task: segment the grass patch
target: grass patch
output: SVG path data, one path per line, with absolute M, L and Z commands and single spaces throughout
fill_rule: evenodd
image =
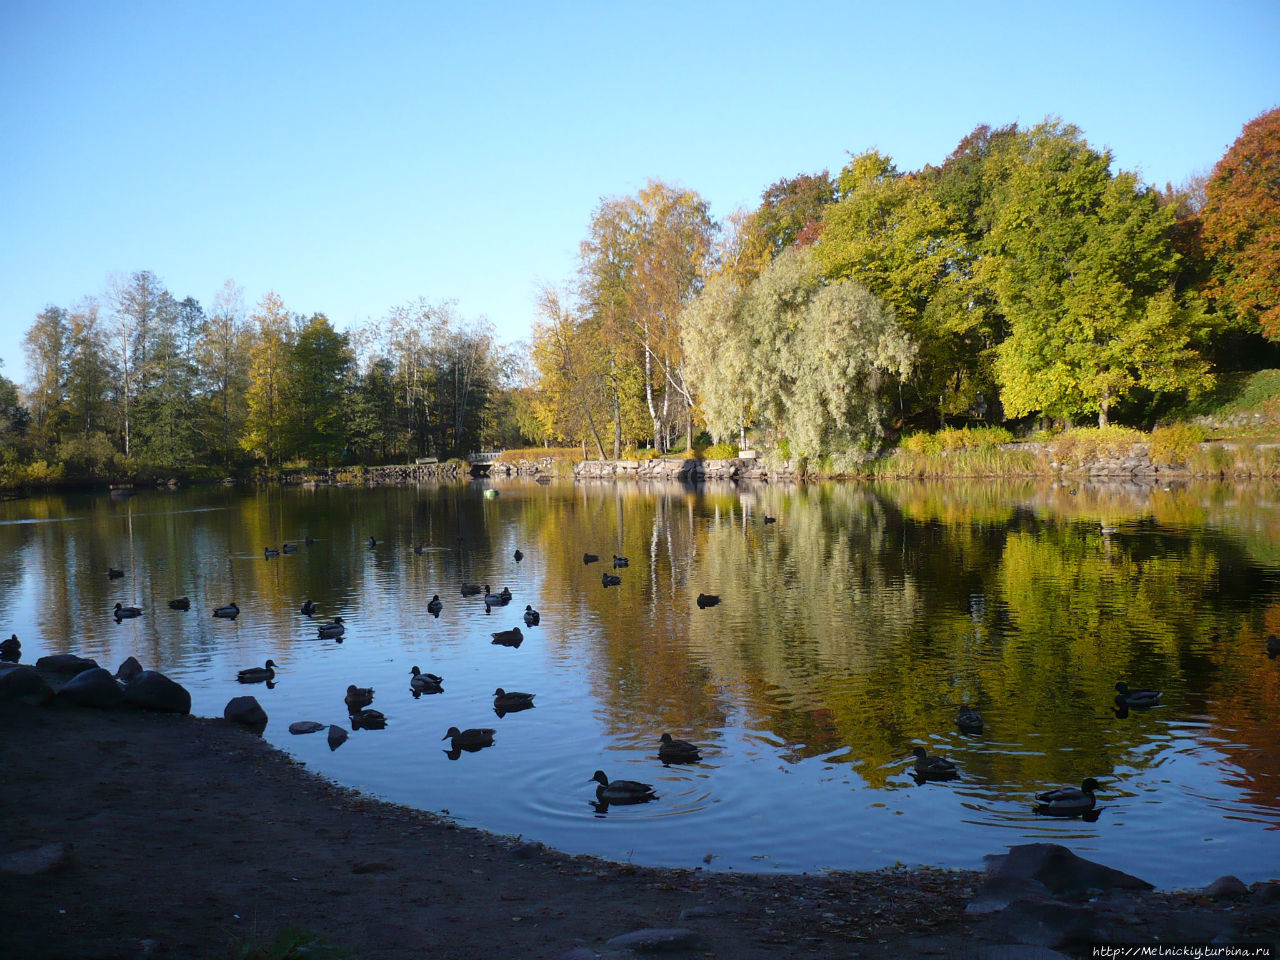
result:
M 1050 443 L 1055 458 L 1060 461 L 1075 464 L 1106 458 L 1127 456 L 1133 444 L 1147 441 L 1148 437 L 1139 430 L 1114 425 L 1104 427 L 1074 428 L 1057 435 Z

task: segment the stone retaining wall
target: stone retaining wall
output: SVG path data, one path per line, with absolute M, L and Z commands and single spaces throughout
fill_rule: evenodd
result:
M 741 480 L 774 481 L 800 479 L 796 465 L 790 462 L 770 471 L 760 459 L 737 459 L 701 460 L 681 458 L 655 458 L 647 460 L 579 460 L 574 466 L 574 478 L 579 480 L 592 479 L 608 480 L 631 479 L 646 481 L 676 481 L 695 483 L 710 480 Z

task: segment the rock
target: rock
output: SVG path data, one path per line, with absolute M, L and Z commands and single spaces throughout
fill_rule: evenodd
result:
M 61 871 L 71 866 L 74 860 L 74 848 L 69 842 L 55 842 L 30 850 L 16 852 L 0 858 L 0 872 L 24 876 L 33 876 Z
M 335 750 L 340 746 L 348 739 L 349 735 L 346 730 L 336 725 L 330 725 L 328 729 L 327 740 L 331 751 Z
M 1242 881 L 1232 875 L 1225 875 L 1216 879 L 1201 890 L 1201 894 L 1211 900 L 1225 900 L 1242 898 L 1248 895 L 1249 889 Z
M 96 661 L 73 654 L 62 654 L 43 657 L 36 662 L 36 670 L 60 674 L 77 674 L 99 666 Z
M 25 666 L 20 666 L 0 672 L 0 701 L 21 703 L 30 706 L 41 706 L 52 702 L 54 698 L 54 691 L 35 669 Z
M 696 932 L 681 928 L 654 928 L 638 930 L 609 939 L 605 946 L 615 949 L 629 949 L 639 953 L 647 953 L 674 952 L 697 949 L 702 946 L 702 938 Z
M 1255 883 L 1251 888 L 1253 901 L 1262 904 L 1271 904 L 1280 902 L 1280 882 L 1272 881 Z
M 144 709 L 185 714 L 190 712 L 191 702 L 190 693 L 181 685 L 156 671 L 144 671 L 128 682 L 124 690 L 124 698 L 126 702 Z
M 1071 960 L 1067 955 L 1043 946 L 1024 944 L 981 945 L 971 952 L 963 955 L 964 960 Z
M 971 913 L 992 912 L 1028 896 L 1062 895 L 1079 894 L 1087 890 L 1152 890 L 1152 884 L 1131 875 L 1079 857 L 1062 845 L 1049 843 L 1034 843 L 1011 847 L 1008 854 L 987 856 L 988 878 L 965 911 Z
M 325 728 L 325 724 L 314 721 L 298 721 L 290 724 L 289 729 L 290 733 L 296 735 L 313 733 Z
M 250 695 L 233 697 L 224 708 L 224 720 L 261 731 L 267 725 L 268 717 L 265 711 L 255 697 Z
M 123 683 L 127 683 L 143 671 L 141 664 L 135 657 L 129 656 L 122 663 L 114 676 Z
M 105 668 L 96 667 L 77 674 L 58 691 L 57 697 L 61 700 L 80 706 L 109 709 L 120 706 L 124 698 L 123 689 Z
M 1037 900 L 1021 899 L 989 917 L 980 927 L 982 935 L 990 939 L 1007 940 L 1053 948 L 1065 944 L 1106 942 L 1108 938 L 1105 931 L 1099 928 L 1093 912 L 1089 907 L 1052 900 Z

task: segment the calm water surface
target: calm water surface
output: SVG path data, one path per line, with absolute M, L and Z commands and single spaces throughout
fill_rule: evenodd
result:
M 129 654 L 187 685 L 197 714 L 218 717 L 230 697 L 251 691 L 272 717 L 264 736 L 327 776 L 391 800 L 447 814 L 466 824 L 624 861 L 742 871 L 807 871 L 913 864 L 971 867 L 1013 843 L 1050 839 L 1166 887 L 1202 884 L 1226 872 L 1248 881 L 1273 877 L 1280 854 L 1280 666 L 1265 655 L 1265 635 L 1280 631 L 1280 499 L 1272 487 L 1197 486 L 1170 490 L 956 482 L 930 486 L 698 487 L 504 483 L 490 500 L 480 484 L 329 490 L 227 488 L 37 499 L 0 504 L 0 635 L 19 634 L 26 662 L 48 653 L 79 652 L 114 668 Z M 334 752 L 322 735 L 290 736 L 292 720 L 349 724 L 342 696 L 349 683 L 374 687 L 386 730 L 357 730 Z M 1049 820 L 1032 813 L 1034 792 L 1089 776 L 1102 780 L 1096 822 Z M 660 798 L 646 805 L 595 807 L 594 770 L 654 784 Z M 962 775 L 952 782 L 916 784 L 909 753 L 916 744 L 957 761 Z M 1112 702 L 1116 680 L 1165 690 L 1163 707 L 1118 717 Z M 441 739 L 448 726 L 496 728 L 495 746 L 451 760 Z M 655 756 L 661 732 L 704 745 L 702 764 L 664 767 Z M 459 595 L 462 581 L 510 587 L 514 602 L 487 615 L 481 600 Z M 499 717 L 491 705 L 496 686 L 537 693 L 536 708 Z M 274 688 L 239 686 L 235 672 L 271 658 L 279 665 Z M 445 693 L 414 698 L 408 682 L 412 665 L 443 676 Z M 964 701 L 985 715 L 984 736 L 959 734 L 953 718 Z M 349 627 L 343 643 L 317 639 L 316 622 L 337 614 Z M 490 633 L 520 625 L 527 637 L 519 649 L 491 645 Z M 617 588 L 600 583 L 614 553 L 631 558 Z M 296 553 L 265 559 L 263 547 L 315 538 Z M 236 622 L 211 618 L 211 608 L 235 600 L 244 611 Z M 142 618 L 115 623 L 115 602 L 142 606 Z M 542 613 L 541 626 L 526 629 L 520 619 L 526 602 Z M 722 594 L 721 606 L 697 609 L 699 592 Z M 185 594 L 193 609 L 171 612 L 166 601 Z M 306 597 L 320 606 L 315 620 L 298 614 Z M 434 593 L 445 601 L 438 619 L 426 609 Z

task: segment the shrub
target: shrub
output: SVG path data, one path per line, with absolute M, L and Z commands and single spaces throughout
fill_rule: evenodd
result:
M 1058 460 L 1073 463 L 1079 463 L 1106 457 L 1127 455 L 1131 446 L 1146 439 L 1144 434 L 1134 429 L 1113 425 L 1104 427 L 1082 428 L 1073 428 L 1062 433 L 1052 442 L 1054 455 Z
M 728 443 L 717 443 L 706 448 L 702 453 L 702 457 L 709 460 L 728 459 L 738 457 L 739 450 L 736 444 Z
M 1167 465 L 1178 465 L 1185 464 L 1199 448 L 1199 444 L 1205 441 L 1207 435 L 1205 429 L 1197 425 L 1185 423 L 1177 423 L 1173 425 L 1155 428 L 1150 436 L 1150 455 L 1154 462 Z

